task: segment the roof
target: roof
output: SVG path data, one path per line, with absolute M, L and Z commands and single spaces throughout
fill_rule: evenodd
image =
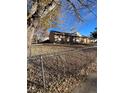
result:
M 52 30 L 49 32 L 55 32 L 60 33 L 62 32 Z
M 76 32 L 72 33 L 62 32 L 58 31 L 54 31 L 52 30 L 51 32 L 63 34 L 67 35 L 76 36 L 82 36 L 80 34 Z
M 98 40 L 96 38 L 90 37 L 89 38 L 93 40 Z
M 90 38 L 84 35 L 80 36 L 83 37 L 88 38 Z
M 78 32 L 74 32 L 70 34 L 72 34 L 72 35 L 76 36 L 80 36 L 82 35 Z
M 69 33 L 65 32 L 53 31 L 53 30 L 49 32 L 52 33 L 50 32 L 55 33 L 56 33 L 68 35 L 72 35 Z
M 80 33 L 76 32 L 70 33 L 57 31 L 51 30 L 50 32 L 56 33 L 63 34 L 71 36 L 79 37 L 88 38 L 90 38 L 84 35 L 80 35 Z

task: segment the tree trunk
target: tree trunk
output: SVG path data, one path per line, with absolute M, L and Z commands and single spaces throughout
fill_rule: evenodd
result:
M 28 46 L 27 51 L 27 56 L 30 57 L 31 55 L 31 49 L 32 41 L 35 29 L 34 27 L 31 26 L 33 25 L 29 26 L 27 30 L 28 30 L 27 35 L 27 48 Z

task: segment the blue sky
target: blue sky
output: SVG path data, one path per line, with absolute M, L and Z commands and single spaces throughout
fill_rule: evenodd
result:
M 71 13 L 65 11 L 64 6 L 61 10 L 61 15 L 62 16 L 58 17 L 58 19 L 61 24 L 58 24 L 57 27 L 53 28 L 50 28 L 49 31 L 51 30 L 55 30 L 63 32 L 71 32 L 71 29 L 75 29 L 77 31 L 82 35 L 84 35 L 88 36 L 90 33 L 90 32 L 94 31 L 94 30 L 97 26 L 97 17 L 92 13 L 88 11 L 90 10 L 86 9 L 85 10 L 81 9 L 79 10 L 80 14 L 81 15 L 83 20 L 85 21 L 83 22 L 79 22 L 77 18 Z M 92 9 L 92 10 L 97 16 L 97 6 L 95 5 Z M 64 23 L 61 23 L 62 22 Z

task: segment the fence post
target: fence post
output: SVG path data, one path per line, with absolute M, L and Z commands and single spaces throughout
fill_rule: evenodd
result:
M 65 67 L 64 62 L 66 62 L 66 59 L 61 56 L 60 57 L 62 60 L 63 71 L 64 77 L 65 75 Z
M 44 90 L 45 88 L 45 78 L 44 71 L 44 67 L 43 60 L 42 59 L 43 59 L 41 55 L 41 61 L 42 69 L 43 80 Z

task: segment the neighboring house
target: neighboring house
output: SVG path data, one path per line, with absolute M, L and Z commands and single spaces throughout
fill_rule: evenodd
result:
M 97 43 L 97 39 L 95 38 L 90 38 L 92 44 L 93 43 Z
M 39 27 L 35 33 L 34 34 L 33 38 L 32 43 L 36 43 L 37 45 L 37 43 L 41 43 L 47 40 L 49 40 L 49 36 L 48 31 L 47 31 L 44 29 Z
M 49 37 L 44 37 L 41 35 L 35 34 L 33 37 L 32 43 L 36 44 L 41 43 L 45 41 L 49 40 Z
M 68 43 L 75 44 L 73 43 L 87 44 L 91 43 L 91 39 L 85 36 L 81 36 L 78 32 L 70 33 L 55 31 L 51 31 L 49 35 L 49 39 L 51 43 Z

